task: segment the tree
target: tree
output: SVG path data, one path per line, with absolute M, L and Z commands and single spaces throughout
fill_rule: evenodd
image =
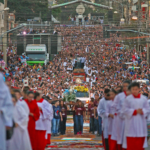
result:
M 38 17 L 41 11 L 41 16 L 42 20 L 47 20 L 48 12 L 49 12 L 48 7 L 48 0 L 31 0 L 33 1 L 29 0 L 8 0 L 8 7 L 10 8 L 10 12 L 15 12 L 16 17 L 16 21 L 20 20 L 21 21 L 26 21 L 28 19 L 33 19 L 34 17 Z M 5 0 L 0 0 L 1 3 L 5 2 L 3 1 Z
M 61 12 L 61 8 L 55 8 L 57 9 L 52 9 L 52 14 L 55 18 L 59 18 L 58 17 Z

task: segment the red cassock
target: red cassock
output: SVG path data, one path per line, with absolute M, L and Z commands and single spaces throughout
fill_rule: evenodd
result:
M 31 114 L 32 112 L 33 114 L 33 116 L 29 116 L 28 129 L 29 134 L 32 147 L 33 150 L 36 150 L 36 142 L 35 138 L 36 134 L 35 129 L 35 122 L 39 119 L 40 115 L 40 112 L 37 104 L 35 100 L 33 100 L 30 102 L 27 100 L 25 100 L 29 108 Z
M 51 134 L 46 135 L 48 136 L 46 141 L 46 145 L 50 145 L 51 143 L 50 138 L 51 140 Z
M 138 150 L 144 150 L 143 145 L 144 145 L 145 137 L 127 137 L 127 143 L 128 147 L 127 145 L 127 150 L 135 150 L 133 149 Z

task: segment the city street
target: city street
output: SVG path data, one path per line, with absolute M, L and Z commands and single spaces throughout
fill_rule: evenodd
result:
M 37 0 L 33 1 L 29 0 L 17 1 L 19 0 L 1 0 L 0 3 L 0 150 L 150 150 L 150 42 L 150 0 L 143 1 L 141 0 L 116 0 L 114 1 L 106 0 Z
M 87 121 L 84 123 L 84 127 L 83 131 L 84 131 L 83 135 L 80 136 L 76 135 L 73 134 L 73 121 L 69 119 L 68 118 L 67 125 L 67 131 L 65 135 L 61 136 L 61 135 L 56 137 L 52 137 L 51 140 L 51 145 L 45 150 L 62 150 L 66 149 L 71 150 L 78 150 L 82 149 L 89 150 L 103 150 L 102 141 L 102 137 L 100 136 L 94 135 L 89 133 L 89 121 Z M 150 148 L 150 141 L 150 139 L 148 144 L 149 146 L 147 149 L 144 150 L 149 150 Z M 71 117 L 73 116 L 69 116 L 69 118 Z

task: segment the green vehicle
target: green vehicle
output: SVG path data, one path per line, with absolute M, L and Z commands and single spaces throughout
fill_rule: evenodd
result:
M 41 64 L 41 65 L 45 64 L 46 65 L 48 63 L 49 59 L 49 54 L 47 53 L 47 49 L 45 44 L 28 44 L 26 48 L 25 55 L 28 57 L 27 62 L 28 65 Z

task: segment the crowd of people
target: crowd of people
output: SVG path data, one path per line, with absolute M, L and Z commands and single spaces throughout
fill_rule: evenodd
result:
M 13 106 L 10 100 L 10 95 L 6 93 L 6 97 L 1 94 L 1 99 L 9 99 L 8 104 L 0 103 L 1 119 L 2 115 L 6 113 L 6 119 L 4 116 L 3 120 L 6 124 L 3 123 L 3 129 L 5 125 L 9 128 L 8 119 L 13 117 L 14 122 L 9 124 L 14 124 L 15 128 L 13 136 L 7 144 L 8 148 L 12 144 L 15 150 L 14 140 L 18 139 L 19 130 L 23 129 L 29 147 L 34 150 L 34 149 L 39 150 L 35 147 L 42 147 L 41 150 L 49 143 L 50 139 L 51 129 L 54 136 L 60 133 L 65 135 L 67 115 L 67 110 L 73 110 L 74 130 L 75 134 L 83 134 L 83 123 L 86 118 L 90 119 L 90 132 L 101 135 L 103 129 L 103 134 L 106 150 L 108 150 L 108 145 L 111 150 L 116 150 L 117 145 L 119 150 L 122 148 L 126 148 L 130 150 L 127 145 L 132 145 L 132 137 L 147 137 L 147 128 L 145 122 L 148 115 L 148 109 L 146 99 L 143 95 L 139 95 L 139 91 L 150 99 L 149 91 L 150 87 L 144 80 L 150 80 L 150 72 L 148 64 L 146 62 L 146 50 L 141 53 L 136 50 L 136 48 L 125 48 L 123 44 L 120 44 L 122 37 L 115 33 L 110 34 L 110 38 L 103 38 L 103 27 L 99 25 L 97 26 L 73 26 L 69 27 L 60 26 L 55 27 L 55 31 L 62 36 L 62 50 L 47 65 L 43 65 L 39 64 L 34 66 L 24 65 L 17 53 L 16 45 L 8 47 L 7 52 L 7 57 L 8 63 L 7 67 L 1 69 L 4 76 L 0 75 L 0 80 L 3 85 L 0 91 L 1 92 L 5 91 L 9 93 L 4 81 L 12 92 L 12 100 L 14 104 L 14 113 L 9 114 Z M 64 90 L 76 84 L 73 80 L 73 69 L 79 67 L 84 69 L 86 76 L 86 80 L 82 82 L 89 90 L 91 100 L 88 106 L 88 113 L 83 104 L 80 100 L 66 104 L 62 101 Z M 143 81 L 140 85 L 136 84 L 131 84 L 130 89 L 125 81 L 128 80 L 130 81 L 139 79 Z M 127 98 L 132 96 L 132 98 L 136 103 L 137 95 L 140 102 L 132 105 Z M 28 80 L 28 87 L 24 87 L 24 80 Z M 0 61 L 2 58 L 4 52 L 0 51 Z M 125 63 L 129 62 L 132 66 L 131 68 Z M 126 137 L 129 139 L 129 143 L 125 141 Z M 139 143 L 143 143 L 143 138 L 141 138 Z M 133 89 L 137 88 L 138 95 Z M 5 146 L 5 141 L 2 145 L 0 139 L 0 145 Z M 140 133 L 136 134 L 140 128 L 141 129 Z M 134 130 L 133 134 L 128 130 Z M 136 110 L 134 113 L 129 109 Z M 2 109 L 6 105 L 9 107 Z M 146 141 L 143 147 L 147 145 Z M 124 93 L 120 93 L 123 89 Z M 145 104 L 141 105 L 143 101 Z M 114 146 L 114 149 L 110 148 Z
M 137 52 L 134 48 L 125 49 L 122 44 L 119 44 L 121 36 L 120 38 L 115 34 L 111 34 L 110 38 L 106 39 L 103 38 L 102 27 L 100 26 L 93 26 L 91 27 L 56 27 L 55 30 L 61 35 L 63 39 L 62 44 L 62 51 L 48 64 L 43 66 L 39 65 L 29 66 L 23 65 L 20 58 L 15 51 L 17 51 L 16 46 L 8 47 L 8 66 L 4 69 L 4 73 L 7 77 L 7 79 L 11 80 L 15 87 L 23 88 L 23 79 L 28 78 L 29 87 L 34 90 L 38 89 L 43 90 L 45 95 L 49 97 L 49 99 L 61 99 L 64 89 L 70 89 L 68 88 L 76 83 L 73 80 L 73 70 L 78 57 L 84 57 L 84 68 L 86 75 L 86 80 L 85 84 L 89 89 L 91 94 L 92 93 L 98 92 L 100 96 L 103 91 L 103 86 L 108 85 L 115 88 L 123 83 L 121 81 L 128 79 L 132 80 L 141 79 L 150 79 L 150 72 L 147 65 L 146 60 L 146 52 L 141 53 Z M 139 69 L 134 68 L 134 67 L 129 70 L 128 67 L 125 63 L 134 61 L 135 59 L 138 63 L 137 65 Z M 143 89 L 141 90 L 148 93 L 149 85 L 142 84 Z M 0 55 L 3 55 L 2 51 Z

